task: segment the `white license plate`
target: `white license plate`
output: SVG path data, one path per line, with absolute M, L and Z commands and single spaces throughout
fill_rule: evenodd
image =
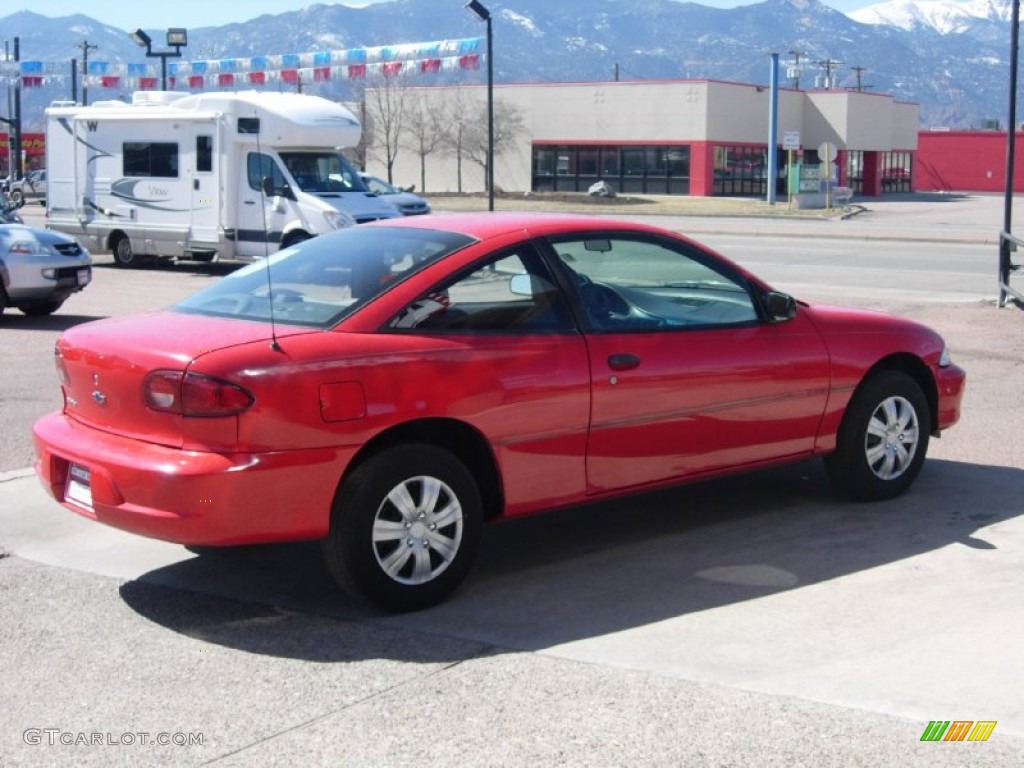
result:
M 65 500 L 79 505 L 92 511 L 93 501 L 91 487 L 91 473 L 88 468 L 75 464 L 71 464 L 68 473 L 65 491 Z
M 87 269 L 82 269 L 77 271 L 77 283 L 79 286 L 83 286 L 87 285 L 90 281 L 90 271 Z

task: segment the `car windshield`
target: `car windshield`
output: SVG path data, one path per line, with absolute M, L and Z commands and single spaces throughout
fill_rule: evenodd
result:
M 288 170 L 301 190 L 308 193 L 366 192 L 367 188 L 357 172 L 340 152 L 330 151 L 293 151 L 291 152 L 280 152 L 280 156 Z
M 424 266 L 468 245 L 474 239 L 461 234 L 432 230 L 390 227 L 352 227 L 308 240 L 274 254 L 267 260 L 248 265 L 172 307 L 176 312 L 260 321 L 274 321 L 283 324 L 323 328 L 332 326 L 356 309 L 372 300 L 390 285 Z

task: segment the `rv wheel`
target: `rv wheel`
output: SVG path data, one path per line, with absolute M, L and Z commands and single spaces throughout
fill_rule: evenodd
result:
M 133 268 L 138 266 L 140 261 L 138 257 L 133 252 L 129 238 L 123 234 L 119 234 L 112 243 L 111 250 L 114 257 L 115 265 L 122 268 Z

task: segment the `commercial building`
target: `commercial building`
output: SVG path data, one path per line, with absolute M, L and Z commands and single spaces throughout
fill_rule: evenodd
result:
M 770 90 L 763 86 L 705 80 L 496 85 L 496 188 L 510 192 L 585 191 L 597 181 L 605 181 L 618 193 L 708 196 L 765 196 L 767 189 Z M 826 142 L 839 150 L 831 174 L 836 184 L 852 187 L 859 196 L 912 189 L 913 157 L 918 141 L 918 108 L 913 104 L 899 102 L 884 94 L 842 90 L 778 90 L 777 192 L 786 195 L 790 174 L 803 176 L 805 190 L 818 184 L 818 151 Z M 393 168 L 394 182 L 404 184 L 420 181 L 427 192 L 476 191 L 484 189 L 484 167 L 451 148 L 421 154 L 407 148 L 397 152 Z M 438 115 L 451 132 L 461 120 L 477 124 L 485 119 L 486 86 L 410 88 L 405 95 L 418 103 L 417 113 Z M 502 134 L 501 115 L 511 112 L 521 117 L 521 128 Z M 792 153 L 783 147 L 784 140 L 799 147 Z M 382 170 L 371 161 L 371 170 Z

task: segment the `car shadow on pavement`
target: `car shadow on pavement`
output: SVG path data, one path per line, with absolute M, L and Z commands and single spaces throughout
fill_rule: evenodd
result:
M 42 316 L 30 316 L 13 313 L 9 315 L 5 313 L 0 319 L 0 327 L 4 327 L 19 330 L 64 331 L 74 326 L 106 317 L 106 315 L 81 315 L 57 314 Z
M 391 642 L 391 630 L 402 629 L 502 650 L 538 650 L 807 587 L 955 545 L 975 549 L 980 570 L 994 545 L 982 529 L 1020 515 L 1019 507 L 1000 502 L 1015 495 L 1024 484 L 1024 470 L 931 459 L 911 492 L 887 503 L 857 504 L 834 497 L 818 461 L 495 524 L 486 529 L 476 565 L 464 586 L 447 603 L 416 613 L 390 617 L 358 603 L 336 590 L 320 561 L 317 543 L 238 548 L 182 561 L 153 571 L 121 587 L 123 601 L 141 615 L 176 632 L 250 652 L 322 661 L 359 657 L 408 659 L 404 643 Z M 417 653 L 444 655 L 445 643 L 428 642 Z M 318 643 L 295 643 L 304 632 L 316 633 Z M 366 638 L 367 627 L 380 629 L 379 643 Z M 358 651 L 353 645 L 354 632 L 361 637 Z M 914 602 L 910 586 L 905 599 Z

